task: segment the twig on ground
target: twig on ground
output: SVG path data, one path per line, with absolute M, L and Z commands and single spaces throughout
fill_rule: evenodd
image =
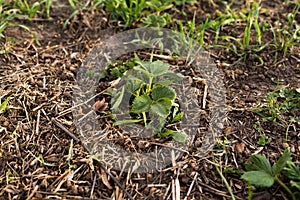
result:
M 92 188 L 90 193 L 90 197 L 92 200 L 93 196 L 94 190 L 95 187 L 97 174 L 96 173 L 93 181 Z
M 188 200 L 187 199 L 189 196 L 194 185 L 196 179 L 198 175 L 197 171 L 196 174 L 195 174 L 192 182 L 187 193 L 185 198 L 184 199 L 184 200 Z

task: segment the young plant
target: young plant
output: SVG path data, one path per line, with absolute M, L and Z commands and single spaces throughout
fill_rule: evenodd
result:
M 245 166 L 247 171 L 243 174 L 241 178 L 248 182 L 250 186 L 254 185 L 258 187 L 272 187 L 275 181 L 283 187 L 291 196 L 293 200 L 296 200 L 295 194 L 291 191 L 287 185 L 281 181 L 280 176 L 281 172 L 283 172 L 288 163 L 290 163 L 292 159 L 291 156 L 290 152 L 287 148 L 279 159 L 277 163 L 276 163 L 271 166 L 271 165 L 268 159 L 263 156 L 259 155 L 252 155 L 250 159 L 250 162 L 247 162 Z M 295 174 L 295 170 L 290 168 L 288 169 L 291 169 L 290 177 Z M 299 178 L 297 175 L 295 176 Z M 298 173 L 297 170 L 296 173 Z
M 41 2 L 37 1 L 32 4 L 31 4 L 26 0 L 17 0 L 19 1 L 15 1 L 15 6 L 19 8 L 22 13 L 24 13 L 28 14 L 28 18 L 31 19 L 32 19 L 39 10 L 41 6 Z
M 163 13 L 165 14 L 161 16 L 162 15 L 151 14 L 146 17 L 144 17 L 141 19 L 142 23 L 146 26 L 159 27 L 164 27 L 170 24 L 171 22 L 171 15 L 167 13 Z
M 183 113 L 179 111 L 179 105 L 175 103 L 176 97 L 176 92 L 170 85 L 175 81 L 183 80 L 184 76 L 176 73 L 169 70 L 168 64 L 161 61 L 147 62 L 137 61 L 138 65 L 134 67 L 131 71 L 127 71 L 125 75 L 121 77 L 125 82 L 123 87 L 112 99 L 113 104 L 112 108 L 114 111 L 118 110 L 124 96 L 125 91 L 132 95 L 129 107 L 132 120 L 120 120 L 114 123 L 115 126 L 130 123 L 143 123 L 146 129 L 151 130 L 153 134 L 157 134 L 158 137 L 164 137 L 171 136 L 175 140 L 181 142 L 185 141 L 187 136 L 185 133 L 175 131 L 165 128 L 165 126 L 168 120 L 172 123 L 178 121 L 183 117 Z
M 256 143 L 262 146 L 264 146 L 268 144 L 272 141 L 272 138 L 270 138 L 264 134 L 262 134 L 261 136 L 260 134 L 259 141 Z
M 277 25 L 280 26 L 275 28 L 271 25 L 270 24 L 274 39 L 274 44 L 275 48 L 283 52 L 284 56 L 285 56 L 292 51 L 294 45 L 295 46 L 299 46 L 300 34 L 300 27 L 296 17 L 299 13 L 300 6 L 300 2 L 298 1 L 299 2 L 295 2 L 294 8 L 292 12 L 287 15 L 287 22 L 289 23 L 284 23 L 281 25 Z
M 171 18 L 170 14 L 165 13 L 161 16 L 161 12 L 171 9 L 174 5 L 181 6 L 187 3 L 192 3 L 196 1 L 192 0 L 183 1 L 177 0 L 163 0 L 165 1 L 157 0 L 153 0 L 149 1 L 143 0 L 104 0 L 104 5 L 108 10 L 112 14 L 113 20 L 118 21 L 120 25 L 126 28 L 134 25 L 141 21 L 144 25 L 151 26 L 156 26 L 163 27 L 170 24 Z
M 10 95 L 9 97 L 7 97 L 2 103 L 1 100 L 2 96 L 0 99 L 0 114 L 4 113 L 5 111 L 9 109 L 9 108 L 8 104 L 11 97 Z
M 103 7 L 103 3 L 106 1 L 100 0 L 95 0 L 87 1 L 85 4 L 83 1 L 77 0 L 68 0 L 69 4 L 73 11 L 66 21 L 65 21 L 63 25 L 63 29 L 65 29 L 70 21 L 76 16 L 79 14 L 85 12 L 83 11 L 87 11 L 95 9 L 99 7 Z
M 104 1 L 104 5 L 112 15 L 113 19 L 116 20 L 121 20 L 121 24 L 122 26 L 127 27 L 132 26 L 132 25 L 140 20 L 142 16 L 142 12 L 147 8 L 147 5 L 145 0 L 106 0 L 108 1 Z
M 257 109 L 255 112 L 264 119 L 268 121 L 280 124 L 282 124 L 286 126 L 291 122 L 293 122 L 292 117 L 289 118 L 291 119 L 287 119 L 285 115 L 291 111 L 293 110 L 297 110 L 300 106 L 300 93 L 299 93 L 292 89 L 284 88 L 280 88 L 276 87 L 274 91 L 271 92 L 266 94 L 267 101 L 266 102 L 263 107 Z M 295 119 L 298 117 L 294 115 Z

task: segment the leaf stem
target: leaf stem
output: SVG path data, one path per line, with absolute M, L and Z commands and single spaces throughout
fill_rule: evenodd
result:
M 147 123 L 146 112 L 142 112 L 144 123 L 146 127 L 147 125 Z
M 233 200 L 235 200 L 235 197 L 230 186 L 228 182 L 224 176 L 216 163 L 214 163 L 216 169 L 222 180 L 223 182 L 224 180 L 224 183 L 232 199 Z M 214 161 L 214 157 L 213 155 L 213 159 Z
M 153 77 L 150 76 L 149 79 L 149 84 L 147 86 L 147 91 L 146 92 L 149 97 L 150 94 L 153 80 Z
M 293 200 L 296 200 L 295 196 L 292 192 L 287 186 L 287 185 L 282 182 L 277 176 L 275 176 L 275 180 L 290 194 L 291 195 Z
M 251 183 L 248 181 L 248 200 L 252 200 L 253 196 L 253 192 Z

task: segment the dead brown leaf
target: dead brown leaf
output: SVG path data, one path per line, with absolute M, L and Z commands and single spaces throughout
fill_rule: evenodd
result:
M 245 143 L 243 142 L 239 143 L 238 142 L 235 146 L 235 151 L 240 154 L 241 153 L 243 153 L 245 149 Z

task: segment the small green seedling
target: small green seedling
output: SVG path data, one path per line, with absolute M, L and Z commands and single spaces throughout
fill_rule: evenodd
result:
M 286 184 L 281 181 L 280 175 L 283 171 L 287 171 L 288 178 L 296 180 L 300 180 L 299 177 L 299 169 L 298 172 L 292 164 L 292 160 L 290 152 L 287 148 L 279 159 L 277 163 L 271 165 L 268 159 L 263 156 L 259 155 L 252 155 L 249 162 L 247 162 L 245 166 L 247 171 L 243 174 L 241 178 L 248 181 L 249 185 L 254 185 L 258 187 L 272 187 L 275 181 L 283 187 L 291 196 L 293 200 L 296 200 L 295 193 L 292 192 Z M 296 187 L 299 186 L 299 182 L 293 185 Z
M 272 141 L 272 138 L 270 138 L 264 134 L 260 135 L 259 141 L 256 143 L 262 146 L 264 146 L 268 144 Z
M 127 72 L 120 78 L 126 82 L 123 87 L 112 99 L 112 109 L 117 111 L 124 97 L 125 92 L 132 95 L 130 99 L 129 112 L 132 118 L 131 120 L 121 120 L 114 123 L 115 126 L 131 123 L 137 123 L 142 124 L 145 128 L 150 130 L 159 137 L 163 138 L 169 136 L 173 137 L 173 139 L 180 142 L 185 142 L 187 135 L 184 133 L 175 131 L 165 128 L 167 122 L 173 123 L 181 120 L 183 113 L 179 111 L 179 105 L 175 103 L 176 97 L 176 92 L 171 86 L 172 82 L 182 80 L 184 76 L 169 70 L 169 65 L 161 61 L 150 62 L 136 61 L 137 65 Z
M 135 60 L 137 58 L 135 58 L 130 61 L 126 62 L 125 63 L 121 61 L 117 61 L 113 63 L 110 63 L 105 69 L 105 73 L 104 75 L 109 77 L 110 78 L 114 79 L 121 78 L 127 70 L 131 69 L 136 65 Z
M 1 101 L 1 97 L 0 100 L 0 114 L 4 113 L 5 111 L 9 109 L 8 102 L 9 104 L 10 97 L 11 96 L 7 97 L 2 103 Z
M 288 125 L 290 120 L 289 121 L 285 115 L 286 115 L 293 110 L 295 110 L 299 109 L 300 105 L 300 94 L 295 91 L 296 90 L 285 88 L 280 88 L 276 87 L 274 91 L 271 92 L 266 94 L 266 98 L 267 100 L 265 104 L 261 107 L 254 111 L 257 113 L 257 114 L 267 121 L 273 122 L 279 124 Z

